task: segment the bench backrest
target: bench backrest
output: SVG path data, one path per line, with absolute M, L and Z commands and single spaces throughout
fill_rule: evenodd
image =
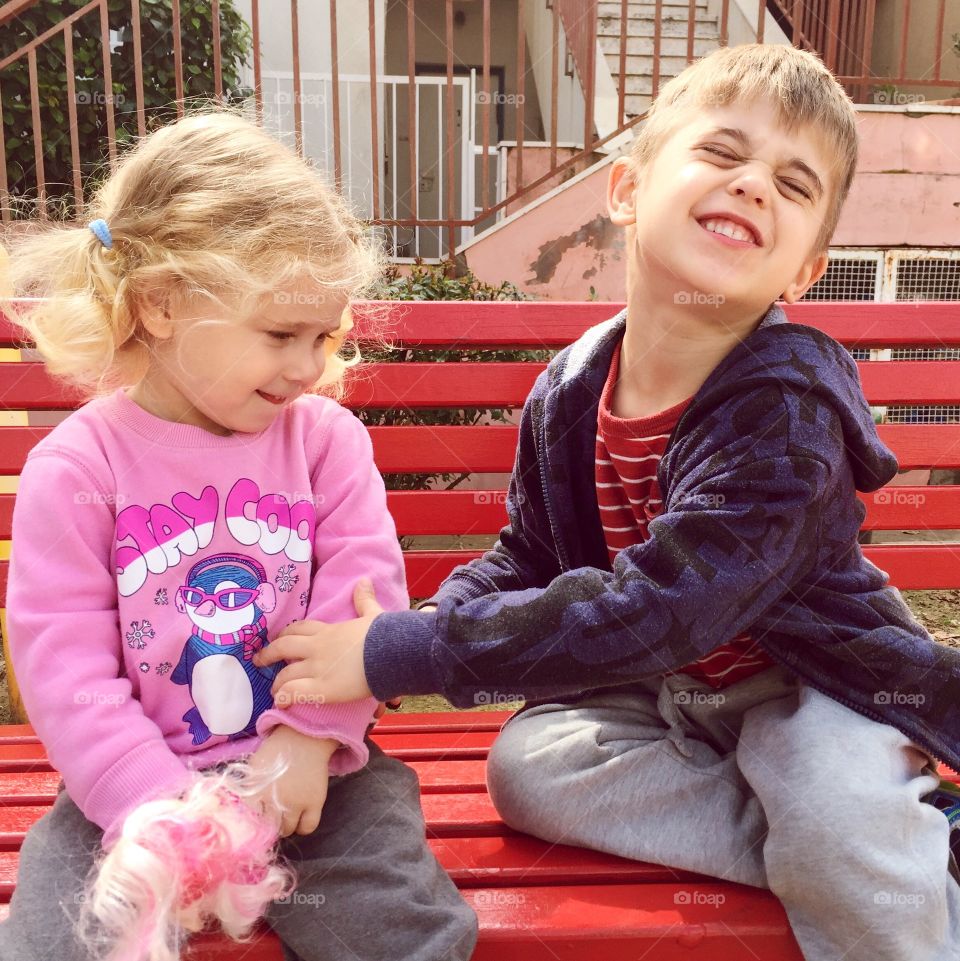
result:
M 613 316 L 623 305 L 604 303 L 518 302 L 394 302 L 388 306 L 387 339 L 400 346 L 450 350 L 562 348 L 591 326 Z M 350 408 L 520 408 L 544 363 L 467 362 L 370 364 L 351 382 L 345 402 Z M 879 435 L 897 456 L 902 470 L 960 467 L 960 359 L 899 360 L 858 360 L 864 392 L 871 405 L 955 405 L 926 422 L 880 424 Z M 28 451 L 52 428 L 35 423 L 47 412 L 75 409 L 80 399 L 48 375 L 41 363 L 24 359 L 22 333 L 0 313 L 0 418 L 0 484 L 0 559 L 0 597 L 5 597 L 15 483 Z M 960 348 L 960 303 L 848 303 L 800 303 L 786 307 L 788 319 L 820 328 L 848 348 L 881 357 L 881 352 L 909 348 Z M 395 473 L 509 473 L 513 465 L 518 428 L 500 423 L 469 426 L 387 426 L 370 428 L 377 464 L 385 476 Z M 504 490 L 390 491 L 387 501 L 401 536 L 497 534 L 505 519 L 505 496 Z M 893 486 L 863 497 L 867 509 L 864 530 L 952 530 L 960 528 L 960 486 Z M 911 543 L 865 547 L 865 554 L 902 589 L 960 588 L 960 544 Z M 479 554 L 476 550 L 412 550 L 405 553 L 409 589 L 412 597 L 428 597 L 453 567 Z M 368 329 L 361 304 L 357 306 L 357 327 L 361 340 Z M 16 688 L 11 684 L 12 703 L 17 704 Z

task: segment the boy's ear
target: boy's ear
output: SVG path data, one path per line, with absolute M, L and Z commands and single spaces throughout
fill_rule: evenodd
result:
M 827 252 L 822 252 L 805 262 L 795 278 L 784 291 L 780 299 L 787 303 L 793 303 L 800 299 L 807 290 L 823 276 L 829 263 L 829 256 Z
M 611 167 L 607 188 L 607 204 L 608 214 L 612 222 L 618 226 L 627 226 L 636 222 L 636 194 L 637 182 L 632 168 L 627 158 L 618 158 Z

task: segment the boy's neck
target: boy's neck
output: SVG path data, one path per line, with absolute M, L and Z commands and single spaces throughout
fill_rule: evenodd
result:
M 713 370 L 730 351 L 756 328 L 765 313 L 755 317 L 731 317 L 730 312 L 708 304 L 704 306 L 677 305 L 662 298 L 644 297 L 634 288 L 628 301 L 626 327 L 621 350 L 619 374 L 611 402 L 613 415 L 624 418 L 650 416 L 677 405 L 695 394 Z

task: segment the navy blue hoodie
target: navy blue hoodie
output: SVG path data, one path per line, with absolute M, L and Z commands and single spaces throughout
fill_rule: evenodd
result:
M 595 491 L 594 460 L 599 400 L 615 349 L 625 333 L 625 312 L 593 328 L 556 356 L 538 379 L 522 411 L 517 456 L 507 500 L 509 522 L 490 552 L 451 573 L 435 595 L 436 612 L 388 612 L 376 617 L 366 637 L 364 659 L 369 688 L 381 700 L 404 694 L 441 693 L 457 706 L 471 706 L 497 694 L 515 694 L 531 700 L 574 699 L 587 691 L 624 685 L 688 665 L 747 629 L 776 662 L 846 706 L 876 721 L 891 724 L 952 768 L 960 768 L 960 652 L 934 643 L 882 571 L 863 557 L 857 538 L 865 510 L 854 491 L 876 491 L 897 473 L 897 459 L 879 440 L 854 362 L 843 346 L 815 328 L 788 322 L 781 308 L 773 305 L 755 330 L 734 347 L 706 379 L 675 426 L 656 472 L 665 508 L 649 525 L 649 540 L 619 551 L 611 571 Z

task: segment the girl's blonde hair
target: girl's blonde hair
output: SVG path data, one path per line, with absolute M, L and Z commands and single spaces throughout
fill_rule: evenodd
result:
M 96 192 L 81 223 L 38 225 L 20 237 L 11 253 L 6 287 L 17 298 L 42 298 L 38 303 L 7 308 L 36 344 L 51 373 L 79 387 L 89 397 L 139 382 L 148 368 L 153 341 L 140 318 L 139 307 L 151 291 L 165 291 L 176 305 L 206 297 L 244 317 L 267 294 L 286 284 L 307 277 L 324 297 L 347 299 L 362 296 L 380 276 L 384 257 L 373 235 L 318 170 L 233 107 L 207 105 L 147 136 L 121 157 L 117 169 Z M 324 376 L 317 387 L 340 398 L 344 372 L 361 360 L 355 344 L 350 359 L 337 353 L 353 324 L 347 309 L 328 355 Z M 108 222 L 113 248 L 105 248 L 87 224 L 98 217 Z
M 829 148 L 832 164 L 830 182 L 825 185 L 829 198 L 827 212 L 815 245 L 816 253 L 827 250 L 856 171 L 858 151 L 855 108 L 847 93 L 817 56 L 789 45 L 769 44 L 746 44 L 720 49 L 694 62 L 663 86 L 653 104 L 631 148 L 630 160 L 635 173 L 651 161 L 669 137 L 675 133 L 693 109 L 751 102 L 766 98 L 772 101 L 785 128 L 791 130 L 808 126 L 818 132 Z

